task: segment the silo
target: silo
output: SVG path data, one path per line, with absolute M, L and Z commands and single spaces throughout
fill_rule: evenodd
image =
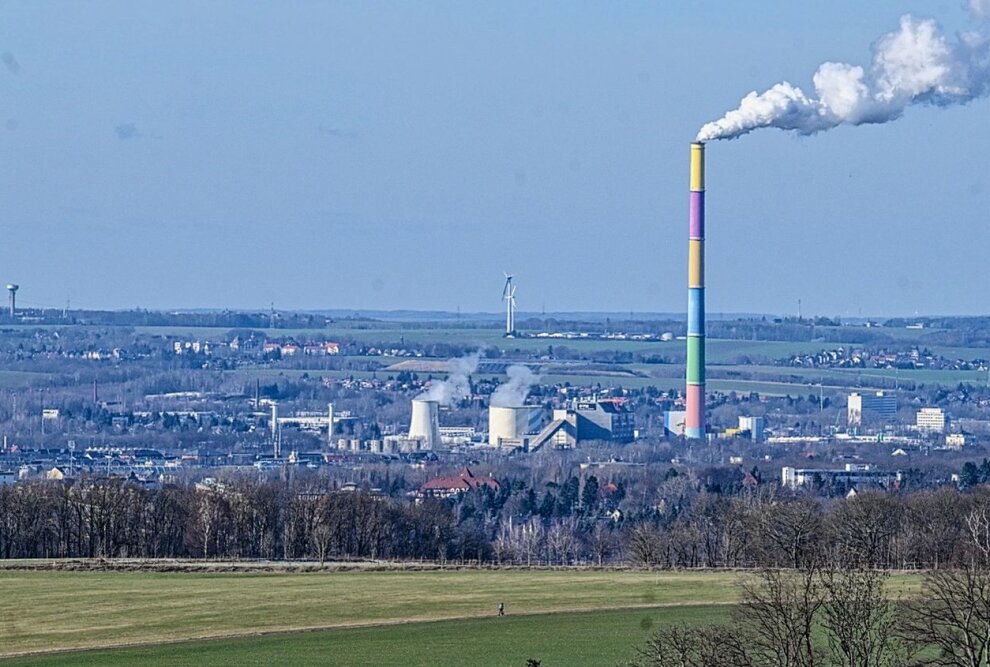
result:
M 420 440 L 420 449 L 434 449 L 440 446 L 441 441 L 440 437 L 438 411 L 439 405 L 437 401 L 418 399 L 413 399 L 412 404 L 412 413 L 408 438 L 412 440 Z

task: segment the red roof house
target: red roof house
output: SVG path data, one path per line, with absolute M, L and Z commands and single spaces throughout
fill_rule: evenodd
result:
M 426 482 L 419 488 L 419 496 L 424 497 L 436 497 L 445 498 L 480 487 L 487 487 L 497 492 L 500 487 L 498 481 L 491 477 L 476 478 L 469 468 L 465 467 L 458 475 L 437 477 Z

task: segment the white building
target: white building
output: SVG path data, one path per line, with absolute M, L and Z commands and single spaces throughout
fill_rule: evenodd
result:
M 760 416 L 740 416 L 738 420 L 738 427 L 740 431 L 748 431 L 753 442 L 764 442 L 765 438 L 765 424 L 764 417 Z
M 664 424 L 665 434 L 669 436 L 684 436 L 685 430 L 686 411 L 682 410 L 664 411 Z
M 919 410 L 916 414 L 916 428 L 920 431 L 931 433 L 943 433 L 945 430 L 946 420 L 944 411 L 940 408 L 926 407 Z
M 876 470 L 867 464 L 847 464 L 841 469 L 804 469 L 789 467 L 781 467 L 781 485 L 792 490 L 803 486 L 815 483 L 842 483 L 852 486 L 877 486 L 888 488 L 902 480 L 902 473 Z
M 945 442 L 946 448 L 954 450 L 961 450 L 966 444 L 966 436 L 961 433 L 953 433 L 945 435 Z

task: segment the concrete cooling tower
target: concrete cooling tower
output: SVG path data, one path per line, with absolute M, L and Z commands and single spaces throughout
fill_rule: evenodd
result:
M 441 444 L 438 413 L 439 403 L 431 400 L 413 399 L 412 404 L 412 413 L 408 438 L 412 440 L 420 440 L 422 449 L 437 449 Z
M 540 408 L 531 406 L 508 407 L 490 406 L 489 411 L 489 445 L 496 447 L 500 447 L 503 441 L 513 441 L 521 439 L 525 436 L 539 431 L 541 414 Z

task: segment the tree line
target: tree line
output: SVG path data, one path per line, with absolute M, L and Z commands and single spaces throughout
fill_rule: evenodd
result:
M 729 614 L 729 622 L 700 625 L 674 624 L 659 629 L 637 651 L 639 656 L 629 667 L 920 667 L 927 664 L 951 667 L 986 667 L 990 662 L 990 565 L 986 510 L 980 507 L 965 518 L 970 533 L 960 546 L 963 563 L 926 572 L 918 592 L 898 594 L 890 579 L 890 570 L 871 566 L 871 553 L 843 546 L 828 553 L 813 553 L 793 569 L 766 568 L 742 578 L 742 600 Z
M 939 569 L 960 567 L 971 561 L 974 543 L 990 554 L 990 490 L 982 486 L 963 492 L 950 488 L 909 493 L 865 492 L 854 497 L 830 500 L 757 489 L 732 496 L 685 492 L 626 516 L 615 509 L 614 499 L 589 478 L 579 488 L 574 477 L 539 498 L 521 483 L 505 482 L 497 493 L 484 487 L 453 498 L 417 500 L 335 489 L 329 480 L 260 480 L 243 478 L 150 488 L 122 479 L 80 479 L 70 483 L 32 482 L 0 487 L 0 558 L 149 557 L 300 559 L 406 559 L 524 565 L 623 564 L 659 568 L 799 568 L 811 561 L 835 562 L 841 553 L 857 553 L 857 562 L 872 569 Z
M 449 504 L 432 499 L 416 504 L 362 493 L 300 487 L 286 482 L 235 481 L 193 485 L 173 485 L 150 490 L 117 478 L 67 484 L 40 482 L 0 487 L 0 558 L 222 558 L 301 559 L 358 558 L 435 560 L 484 558 L 486 540 L 472 531 L 471 525 L 458 525 Z

